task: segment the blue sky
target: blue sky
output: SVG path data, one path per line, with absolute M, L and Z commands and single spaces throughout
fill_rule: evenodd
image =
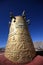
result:
M 28 25 L 28 28 L 30 32 L 33 42 L 36 41 L 43 41 L 43 0 L 0 0 L 0 47 L 4 47 L 6 44 L 8 36 L 9 31 L 9 27 L 10 15 L 11 10 L 14 14 L 14 16 L 19 15 L 21 15 L 23 10 L 27 11 L 26 12 L 26 18 L 29 19 L 30 19 L 31 25 Z

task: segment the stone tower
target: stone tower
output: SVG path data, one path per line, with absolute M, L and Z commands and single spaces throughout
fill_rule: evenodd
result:
M 31 37 L 27 27 L 26 17 L 25 16 L 25 12 L 23 12 L 22 16 L 14 16 L 16 17 L 12 16 L 11 15 L 11 19 L 10 30 L 9 31 L 7 43 L 5 51 L 5 57 L 12 61 L 12 62 L 19 63 L 26 63 L 31 61 L 35 56 L 35 51 Z

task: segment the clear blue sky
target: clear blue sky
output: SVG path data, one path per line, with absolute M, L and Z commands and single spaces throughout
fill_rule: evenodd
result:
M 29 17 L 31 24 L 32 25 L 28 26 L 28 27 L 30 31 L 31 36 L 33 41 L 43 41 L 43 0 L 0 0 L 0 47 L 4 47 L 6 44 L 8 36 L 9 28 L 10 14 L 8 14 L 12 11 L 14 14 L 15 15 L 21 15 L 23 10 L 26 10 L 26 14 L 27 20 Z

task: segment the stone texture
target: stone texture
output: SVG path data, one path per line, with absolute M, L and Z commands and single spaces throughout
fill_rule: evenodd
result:
M 15 19 L 16 17 L 16 21 L 14 18 L 12 19 L 10 28 L 8 36 L 8 39 L 5 52 L 5 57 L 14 62 L 19 63 L 24 63 L 29 62 L 33 59 L 35 55 L 35 51 L 31 37 L 29 32 L 27 26 L 26 22 L 22 16 L 16 16 Z M 15 20 L 15 22 L 13 21 Z

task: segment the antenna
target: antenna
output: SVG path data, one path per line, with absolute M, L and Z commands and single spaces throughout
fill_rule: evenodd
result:
M 25 9 L 22 13 L 22 15 L 24 18 L 25 19 L 26 18 Z
M 10 12 L 10 18 L 12 19 L 14 16 L 12 12 Z
M 12 12 L 10 12 L 10 17 L 12 21 L 12 18 L 16 19 Z M 14 20 L 14 22 L 15 22 L 15 21 Z
M 29 18 L 26 22 L 30 25 L 30 20 Z

